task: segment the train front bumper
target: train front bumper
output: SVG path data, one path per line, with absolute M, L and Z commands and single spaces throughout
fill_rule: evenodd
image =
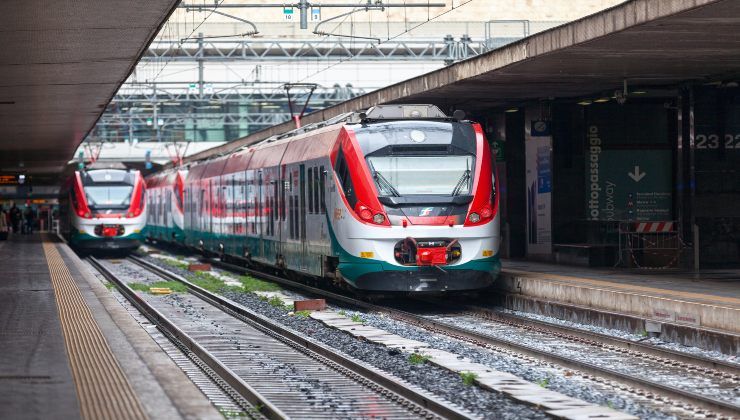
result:
M 477 260 L 456 266 L 425 266 L 401 267 L 377 261 L 369 262 L 340 262 L 339 266 L 340 272 L 345 280 L 353 287 L 359 290 L 393 292 L 437 292 L 475 290 L 489 287 L 497 278 L 501 268 L 500 260 L 496 257 L 481 260 Z
M 92 234 L 83 233 L 78 230 L 71 235 L 70 244 L 80 249 L 92 250 L 95 249 L 104 250 L 131 249 L 139 247 L 145 237 L 139 232 L 133 232 L 124 236 L 108 237 L 100 236 Z

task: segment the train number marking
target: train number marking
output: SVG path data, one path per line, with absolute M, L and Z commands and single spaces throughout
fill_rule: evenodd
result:
M 364 252 L 360 252 L 360 257 L 363 258 L 373 258 L 374 256 L 374 252 L 362 251 Z

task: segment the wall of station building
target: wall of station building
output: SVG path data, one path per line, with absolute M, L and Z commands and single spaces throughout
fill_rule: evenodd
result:
M 621 106 L 612 98 L 554 100 L 480 114 L 490 140 L 497 150 L 504 238 L 502 251 L 505 256 L 554 261 L 559 249 L 583 246 L 602 249 L 602 265 L 613 265 L 619 261 L 620 231 L 641 222 L 672 222 L 680 243 L 670 244 L 684 249 L 674 265 L 690 267 L 694 264 L 694 240 L 698 237 L 698 255 L 702 267 L 740 265 L 740 89 L 732 86 L 693 86 L 674 89 L 636 89 Z

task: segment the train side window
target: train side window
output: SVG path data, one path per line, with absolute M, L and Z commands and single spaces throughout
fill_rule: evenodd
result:
M 326 214 L 325 196 L 326 180 L 326 174 L 324 166 L 320 166 L 319 171 L 319 187 L 320 197 L 319 201 L 320 211 L 322 214 Z
M 286 188 L 285 187 L 285 180 L 281 178 L 280 181 L 280 220 L 285 221 L 286 219 L 286 213 L 285 215 L 286 209 L 286 196 L 285 192 Z
M 273 206 L 273 220 L 279 220 L 279 197 L 280 199 L 279 192 L 279 179 L 275 179 L 273 182 L 274 208 Z
M 295 234 L 294 215 L 294 198 L 293 196 L 289 196 L 290 203 L 289 204 L 289 217 L 288 221 L 289 225 L 289 236 L 292 240 L 293 239 Z
M 354 209 L 357 199 L 355 195 L 353 184 L 351 179 L 349 169 L 342 149 L 340 149 L 336 160 L 335 170 L 340 181 L 342 189 L 350 207 Z
M 299 217 L 298 198 L 297 196 L 293 196 L 293 203 L 294 209 L 293 213 L 294 235 L 294 239 L 298 239 L 299 235 Z
M 309 167 L 307 171 L 308 182 L 307 183 L 308 205 L 308 212 L 312 214 L 313 213 L 314 213 L 313 190 L 313 185 L 312 181 L 313 169 L 312 167 Z
M 314 187 L 313 196 L 313 200 L 315 204 L 315 213 L 320 213 L 321 202 L 320 201 L 320 183 L 319 178 L 320 180 L 319 168 L 314 166 L 313 175 L 313 181 Z

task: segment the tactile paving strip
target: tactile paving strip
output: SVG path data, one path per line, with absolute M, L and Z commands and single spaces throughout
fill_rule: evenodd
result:
M 84 419 L 146 419 L 147 415 L 107 343 L 70 272 L 54 244 L 44 241 L 43 246 L 47 261 L 58 308 L 67 351 L 79 401 L 81 414 Z

